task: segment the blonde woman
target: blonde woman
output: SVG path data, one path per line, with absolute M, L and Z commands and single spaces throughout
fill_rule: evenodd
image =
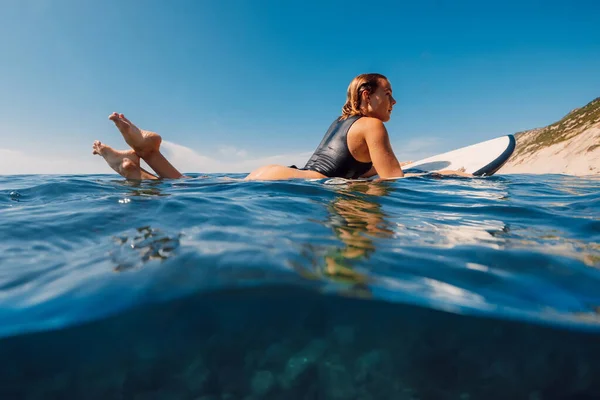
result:
M 280 165 L 267 165 L 252 172 L 244 179 L 251 180 L 318 179 L 338 177 L 351 179 L 372 177 L 377 174 L 382 179 L 404 177 L 404 172 L 392 149 L 388 133 L 384 125 L 389 120 L 396 101 L 393 97 L 391 84 L 385 76 L 375 73 L 356 76 L 348 86 L 346 102 L 342 108 L 342 115 L 333 122 L 304 168 L 289 167 Z M 160 153 L 161 137 L 155 133 L 139 129 L 122 114 L 113 113 L 109 118 L 115 123 L 132 150 L 126 151 L 117 151 L 97 141 L 93 144 L 93 153 L 103 156 L 111 167 L 125 178 L 136 179 L 181 178 L 182 174 Z M 158 177 L 142 169 L 139 162 L 141 157 L 156 173 Z M 448 173 L 467 175 L 457 171 L 442 171 Z

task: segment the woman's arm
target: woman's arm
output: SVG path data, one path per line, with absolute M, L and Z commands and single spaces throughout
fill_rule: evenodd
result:
M 368 118 L 363 125 L 365 139 L 373 166 L 372 170 L 376 171 L 380 178 L 395 178 L 404 176 L 402 169 L 392 149 L 388 133 L 382 121 L 375 118 Z
M 361 178 L 369 178 L 374 176 L 378 174 L 374 166 L 372 166 L 371 169 L 362 175 L 361 174 Z
M 374 176 L 378 174 L 376 169 L 373 165 L 369 171 L 362 175 L 361 174 L 361 178 L 369 178 Z M 414 161 L 404 161 L 399 163 L 402 168 L 405 164 L 406 165 L 410 164 Z

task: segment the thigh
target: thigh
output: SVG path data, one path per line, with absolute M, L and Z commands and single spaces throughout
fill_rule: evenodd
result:
M 301 170 L 280 165 L 267 165 L 259 168 L 248 175 L 244 180 L 275 180 L 298 179 L 321 179 L 326 178 L 326 176 L 315 171 Z

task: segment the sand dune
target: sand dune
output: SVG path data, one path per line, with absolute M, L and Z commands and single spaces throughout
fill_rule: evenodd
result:
M 572 111 L 562 119 L 546 127 L 522 132 L 516 134 L 517 146 L 512 158 L 499 170 L 498 174 L 524 173 L 539 174 L 554 173 L 581 176 L 600 174 L 600 97 L 585 106 Z

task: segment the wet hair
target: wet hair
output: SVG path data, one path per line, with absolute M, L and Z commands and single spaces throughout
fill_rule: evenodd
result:
M 356 76 L 349 85 L 347 91 L 347 98 L 346 102 L 342 108 L 342 114 L 341 119 L 345 119 L 352 116 L 358 115 L 362 115 L 362 112 L 360 108 L 361 96 L 362 92 L 367 91 L 368 93 L 372 93 L 379 87 L 381 79 L 387 81 L 387 77 L 378 73 L 369 73 Z

